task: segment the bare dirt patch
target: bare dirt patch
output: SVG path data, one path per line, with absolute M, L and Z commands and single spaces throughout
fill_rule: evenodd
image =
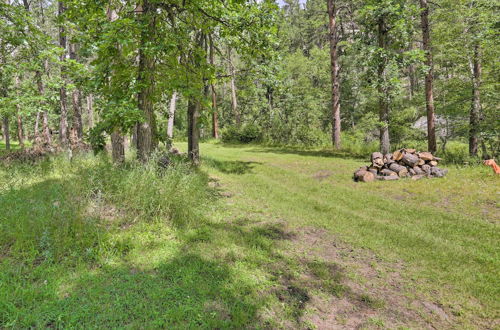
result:
M 401 326 L 421 328 L 450 328 L 453 323 L 453 315 L 437 304 L 417 298 L 409 298 L 416 296 L 415 292 L 411 292 L 402 275 L 406 269 L 403 262 L 388 262 L 382 260 L 368 250 L 354 250 L 324 230 L 313 228 L 304 228 L 297 233 L 293 240 L 293 247 L 288 253 L 299 255 L 303 263 L 307 265 L 309 271 L 300 282 L 309 287 L 309 299 L 305 305 L 307 311 L 301 318 L 301 323 L 314 325 L 319 329 L 333 329 L 384 328 L 396 328 Z
M 325 180 L 334 174 L 331 171 L 327 170 L 322 170 L 320 171 L 319 171 L 313 175 L 313 178 L 319 181 L 321 181 Z

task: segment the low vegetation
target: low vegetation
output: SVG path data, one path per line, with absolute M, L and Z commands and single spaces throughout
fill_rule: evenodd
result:
M 427 326 L 448 327 L 455 325 L 482 327 L 495 319 L 498 308 L 498 205 L 494 198 L 498 179 L 485 167 L 451 167 L 449 176 L 443 179 L 359 184 L 352 182 L 351 171 L 363 162 L 315 150 L 304 150 L 255 146 L 238 147 L 204 144 L 207 155 L 201 169 L 194 169 L 179 156 L 168 170 L 158 167 L 154 160 L 144 166 L 131 159 L 118 168 L 105 156 L 79 155 L 70 160 L 64 155 L 40 160 L 35 165 L 13 164 L 1 166 L 0 221 L 0 325 L 7 328 L 88 326 L 93 327 L 205 327 L 209 328 L 244 327 L 322 327 L 325 323 L 349 326 Z

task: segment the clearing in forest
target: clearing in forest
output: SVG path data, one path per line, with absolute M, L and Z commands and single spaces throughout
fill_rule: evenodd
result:
M 102 158 L 79 156 L 70 162 L 61 158 L 32 165 L 1 168 L 0 217 L 2 227 L 0 263 L 0 328 L 48 327 L 287 328 L 445 328 L 462 327 L 493 328 L 498 325 L 499 278 L 498 179 L 487 167 L 451 168 L 447 178 L 419 181 L 405 180 L 364 184 L 352 182 L 352 171 L 365 162 L 326 152 L 256 146 L 227 146 L 216 144 L 202 144 L 203 159 L 201 173 L 185 175 L 182 169 L 159 174 L 155 168 L 134 167 L 132 163 L 118 169 Z M 211 197 L 198 208 L 192 207 L 202 201 L 207 180 Z

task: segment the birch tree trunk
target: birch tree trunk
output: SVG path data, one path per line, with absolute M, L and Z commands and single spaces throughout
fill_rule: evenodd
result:
M 235 122 L 238 127 L 241 126 L 241 115 L 238 108 L 237 94 L 235 80 L 235 72 L 231 56 L 231 50 L 232 49 L 228 48 L 228 61 L 230 76 L 231 99 L 231 103 L 232 111 L 235 117 Z
M 167 137 L 170 141 L 171 140 L 173 139 L 173 135 L 175 116 L 176 108 L 177 96 L 177 92 L 173 92 L 170 102 L 169 109 L 168 121 L 167 126 Z

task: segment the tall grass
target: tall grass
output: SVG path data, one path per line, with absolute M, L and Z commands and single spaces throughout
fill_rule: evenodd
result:
M 70 260 L 74 263 L 80 260 L 94 261 L 99 259 L 107 248 L 103 249 L 107 234 L 99 212 L 106 213 L 113 212 L 118 214 L 105 214 L 109 217 L 120 216 L 122 221 L 165 221 L 176 226 L 183 226 L 200 221 L 203 217 L 203 207 L 208 203 L 207 177 L 181 161 L 174 162 L 172 166 L 166 169 L 159 169 L 154 158 L 148 164 L 141 164 L 132 160 L 120 167 L 114 166 L 106 156 L 81 155 L 71 160 L 62 155 L 57 157 L 43 160 L 35 165 L 12 164 L 0 166 L 0 254 L 28 264 L 47 262 L 62 262 Z

